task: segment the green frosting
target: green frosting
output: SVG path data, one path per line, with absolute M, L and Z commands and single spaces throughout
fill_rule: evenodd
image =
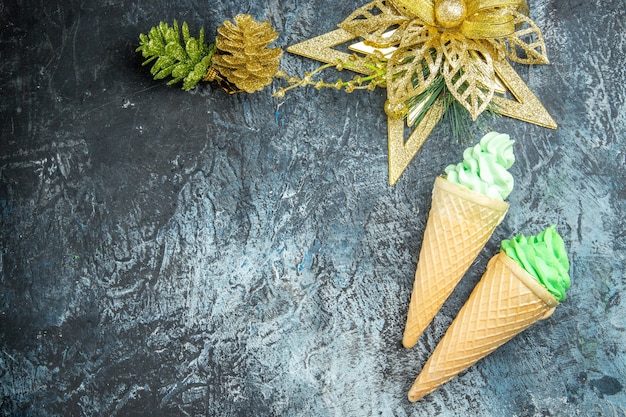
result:
M 515 160 L 513 153 L 513 142 L 508 135 L 495 132 L 491 132 L 482 137 L 478 144 L 465 150 L 463 154 L 463 162 L 446 167 L 445 171 L 447 180 L 487 196 L 502 200 L 506 199 L 513 189 L 514 181 L 512 176 L 507 170 L 511 167 Z
M 565 291 L 571 286 L 571 281 L 568 273 L 569 263 L 563 240 L 554 225 L 549 227 L 537 235 L 527 237 L 520 235 L 502 242 L 501 248 L 510 258 L 514 260 L 541 283 L 559 302 L 566 299 Z

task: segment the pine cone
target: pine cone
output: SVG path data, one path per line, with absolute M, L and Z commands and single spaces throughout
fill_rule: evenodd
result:
M 267 21 L 261 23 L 257 22 L 248 14 L 241 14 L 234 17 L 235 24 L 229 21 L 225 21 L 223 26 L 217 27 L 218 35 L 216 41 L 217 52 L 213 57 L 212 66 L 224 77 L 240 89 L 250 93 L 260 90 L 270 84 L 279 67 L 279 61 L 283 51 L 279 48 L 265 48 L 277 39 L 278 34 Z

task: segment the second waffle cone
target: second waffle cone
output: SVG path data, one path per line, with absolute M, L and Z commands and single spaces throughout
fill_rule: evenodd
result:
M 539 320 L 550 316 L 559 303 L 554 296 L 520 266 L 502 251 L 490 260 L 485 273 L 479 282 L 427 362 L 408 393 L 409 401 L 417 401 L 477 362 Z

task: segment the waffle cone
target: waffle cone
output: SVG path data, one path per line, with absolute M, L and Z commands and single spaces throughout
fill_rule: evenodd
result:
M 417 401 L 481 359 L 539 320 L 551 315 L 558 302 L 539 282 L 502 251 L 490 260 L 485 273 L 477 285 L 418 376 L 408 394 L 410 401 Z
M 494 230 L 503 219 L 510 205 L 504 201 L 488 197 L 451 182 L 439 176 L 435 181 L 432 196 L 432 203 L 425 231 L 416 271 L 403 339 L 403 345 L 408 348 L 413 347 L 424 330 L 434 317 L 491 236 Z

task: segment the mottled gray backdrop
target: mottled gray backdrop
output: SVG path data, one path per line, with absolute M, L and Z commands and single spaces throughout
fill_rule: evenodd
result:
M 447 164 L 457 162 L 467 143 L 456 143 L 440 125 L 394 188 L 387 183 L 385 91 L 345 93 L 301 88 L 280 99 L 271 97 L 280 81 L 257 94 L 229 96 L 217 87 L 205 84 L 191 93 L 152 79 L 136 50 L 139 34 L 160 21 L 187 20 L 194 35 L 203 26 L 212 37 L 217 26 L 241 12 L 270 22 L 282 33 L 275 44 L 283 48 L 330 30 L 364 2 L 321 0 L 218 1 L 10 0 L 0 3 L 0 213 L 0 416 L 626 416 L 625 268 L 626 264 L 625 41 L 626 15 L 623 0 L 529 0 L 532 18 L 542 29 L 552 65 L 515 67 L 560 126 L 554 131 L 507 118 L 496 118 L 471 132 L 470 143 L 490 129 L 508 133 L 516 140 L 515 187 L 506 219 L 414 349 L 402 349 L 400 340 L 434 180 Z M 407 390 L 502 241 L 518 233 L 536 233 L 553 222 L 564 237 L 570 255 L 573 286 L 554 315 L 525 332 L 419 403 L 408 403 Z M 287 54 L 280 65 L 292 75 L 316 68 L 316 62 Z

